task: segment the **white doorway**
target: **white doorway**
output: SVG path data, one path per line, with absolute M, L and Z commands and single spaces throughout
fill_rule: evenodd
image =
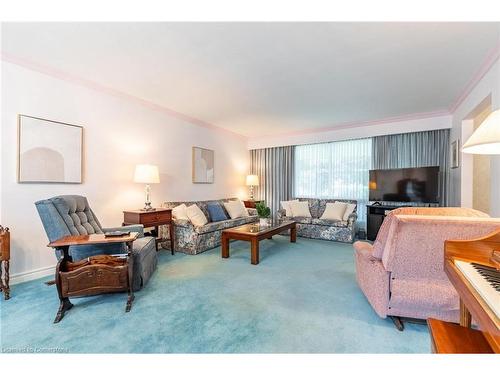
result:
M 473 178 L 472 201 L 472 208 L 490 214 L 491 212 L 491 178 L 490 155 L 485 155 L 473 154 Z M 474 131 L 478 128 L 491 112 L 491 104 L 473 118 L 473 125 Z

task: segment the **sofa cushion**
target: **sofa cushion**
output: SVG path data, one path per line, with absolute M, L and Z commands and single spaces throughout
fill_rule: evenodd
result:
M 195 228 L 196 233 L 200 234 L 205 233 L 213 232 L 219 230 L 221 230 L 227 228 L 227 224 L 226 221 L 211 222 L 206 224 L 202 226 L 199 226 Z
M 318 218 L 320 218 L 324 212 L 326 208 L 326 204 L 329 203 L 339 202 L 355 204 L 357 205 L 357 201 L 356 200 L 342 199 L 319 199 L 318 201 L 317 199 L 316 216 L 313 212 L 313 210 L 311 207 L 311 212 L 313 213 L 313 217 Z
M 187 208 L 186 204 L 183 203 L 177 206 L 172 209 L 172 214 L 174 219 L 183 220 L 189 220 L 189 219 L 187 215 Z
M 303 202 L 307 202 L 309 206 L 309 210 L 312 217 L 314 218 L 318 218 L 320 217 L 318 214 L 319 203 L 319 199 L 311 198 L 299 198 L 299 201 Z
M 448 280 L 430 279 L 417 279 L 393 277 L 391 281 L 391 295 L 388 308 L 392 311 L 405 312 L 409 316 L 424 319 L 429 317 L 421 313 L 435 312 L 431 316 L 439 318 L 440 316 L 434 314 L 439 313 L 444 313 L 447 311 L 454 311 L 458 318 L 459 302 L 456 292 Z M 428 287 L 421 287 L 424 285 Z
M 347 204 L 342 202 L 335 202 L 333 203 L 327 203 L 324 211 L 320 219 L 332 220 L 336 220 L 340 221 L 343 220 L 344 214 L 346 210 L 347 206 Z
M 207 208 L 211 222 L 217 222 L 229 219 L 224 210 L 219 202 L 212 202 L 207 204 Z
M 249 215 L 242 201 L 237 200 L 239 201 L 233 201 L 225 202 L 224 205 L 231 219 L 236 219 L 242 217 L 248 217 Z
M 168 208 L 172 209 L 179 205 L 183 204 L 183 202 L 187 206 L 189 206 L 193 204 L 197 204 L 198 206 L 202 211 L 207 219 L 209 216 L 209 214 L 207 210 L 207 205 L 214 202 L 218 202 L 222 205 L 225 202 L 237 200 L 237 198 L 228 198 L 226 199 L 215 200 L 199 201 L 183 201 L 173 202 L 167 201 L 163 202 L 162 207 L 164 208 Z
M 202 226 L 195 228 L 196 233 L 200 234 L 207 233 L 234 227 L 254 222 L 258 220 L 258 216 L 250 216 L 234 219 L 230 219 L 222 221 L 216 222 L 208 223 Z
M 205 215 L 201 209 L 195 204 L 193 204 L 187 208 L 187 215 L 192 224 L 196 226 L 201 226 L 205 225 L 208 221 Z
M 346 227 L 348 226 L 348 222 L 347 221 L 339 220 L 319 219 L 312 218 L 311 224 L 327 226 L 342 227 Z
M 286 201 L 281 201 L 281 206 L 285 211 L 286 216 L 293 216 L 293 214 L 290 205 L 291 202 L 298 202 L 298 199 L 294 200 Z
M 312 217 L 311 214 L 309 207 L 309 203 L 305 201 L 293 201 L 289 204 L 293 216 L 296 217 Z
M 343 220 L 346 221 L 348 220 L 350 215 L 355 211 L 357 205 L 352 203 L 347 203 L 346 209 L 343 216 Z

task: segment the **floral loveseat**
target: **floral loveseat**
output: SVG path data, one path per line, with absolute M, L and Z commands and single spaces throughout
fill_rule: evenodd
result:
M 210 216 L 207 209 L 207 205 L 212 202 L 219 202 L 227 216 L 230 217 L 222 203 L 233 200 L 237 200 L 237 198 L 206 201 L 163 202 L 162 207 L 167 208 L 174 208 L 184 203 L 188 206 L 195 204 L 202 210 L 208 221 L 204 226 L 198 227 L 194 226 L 190 221 L 174 219 L 174 246 L 175 250 L 184 253 L 194 255 L 219 246 L 221 242 L 221 234 L 223 229 L 230 228 L 258 221 L 257 213 L 255 209 L 247 209 L 250 216 L 214 222 L 210 222 Z M 160 229 L 160 236 L 163 238 L 169 238 L 168 228 L 163 225 Z M 162 243 L 162 247 L 169 247 L 169 241 Z
M 357 205 L 352 214 L 350 214 L 347 221 L 331 220 L 320 219 L 324 212 L 327 203 L 341 202 L 348 203 L 357 204 L 357 200 L 329 199 L 301 198 L 296 198 L 300 201 L 307 201 L 309 204 L 309 209 L 312 217 L 296 217 L 290 218 L 297 222 L 297 235 L 302 237 L 352 243 L 355 237 L 357 215 L 356 213 Z M 278 218 L 288 218 L 285 210 L 281 209 L 278 212 Z

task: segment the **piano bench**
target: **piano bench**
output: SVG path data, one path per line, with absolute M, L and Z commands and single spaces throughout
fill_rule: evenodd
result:
M 484 354 L 493 353 L 493 350 L 481 331 L 463 327 L 457 324 L 430 318 L 427 321 L 431 338 L 432 352 L 436 354 Z

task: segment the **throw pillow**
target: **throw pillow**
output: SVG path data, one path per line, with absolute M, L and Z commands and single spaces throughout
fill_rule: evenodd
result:
M 311 217 L 311 215 L 309 207 L 309 203 L 306 201 L 292 201 L 291 203 L 290 201 L 290 206 L 293 218 L 294 217 Z
M 180 205 L 179 205 L 172 209 L 172 215 L 174 219 L 181 220 L 189 220 L 188 216 L 187 215 L 187 207 L 184 203 Z
M 215 202 L 207 204 L 207 209 L 210 217 L 210 221 L 212 222 L 216 222 L 221 221 L 229 219 L 228 218 L 221 205 L 217 202 Z
M 188 207 L 187 208 L 187 215 L 189 219 L 193 225 L 199 227 L 204 225 L 208 223 L 208 221 L 203 212 L 196 204 L 194 204 Z
M 347 207 L 347 204 L 342 202 L 335 202 L 333 203 L 327 203 L 326 206 L 325 210 L 322 216 L 321 215 L 321 219 L 332 220 L 337 220 L 342 221 Z
M 299 200 L 297 199 L 295 200 L 285 201 L 281 201 L 282 210 L 283 208 L 285 211 L 286 216 L 292 217 L 293 215 L 293 214 L 290 207 L 290 203 L 293 202 L 298 202 Z
M 236 201 L 229 201 L 224 203 L 224 207 L 225 207 L 231 219 L 234 219 L 242 217 L 248 217 L 249 215 L 247 210 L 242 202 L 238 200 L 234 200 Z
M 356 207 L 356 204 L 348 203 L 347 204 L 346 209 L 343 216 L 343 221 L 347 221 L 349 217 L 350 214 L 353 213 Z

